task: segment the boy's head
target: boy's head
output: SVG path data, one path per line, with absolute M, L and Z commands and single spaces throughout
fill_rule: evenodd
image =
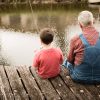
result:
M 45 28 L 40 31 L 40 36 L 41 42 L 47 45 L 51 43 L 53 41 L 54 33 L 50 28 Z

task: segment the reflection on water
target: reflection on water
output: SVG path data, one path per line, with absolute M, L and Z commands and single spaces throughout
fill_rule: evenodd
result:
M 9 31 L 0 30 L 1 44 L 2 45 L 1 50 L 2 56 L 7 59 L 7 63 L 9 64 L 16 65 L 31 65 L 32 63 L 32 62 L 34 55 L 35 50 L 39 49 L 40 47 L 40 41 L 37 35 L 38 34 L 34 34 L 34 36 L 31 34 L 26 34 L 28 33 L 23 34 L 19 32 L 15 32 Z
M 68 41 L 71 39 L 69 38 L 73 36 L 76 34 L 81 32 L 81 31 L 77 22 L 77 17 L 80 11 L 85 10 L 89 10 L 93 12 L 95 19 L 95 25 L 99 32 L 100 30 L 100 7 L 95 7 L 85 6 L 85 8 L 83 7 L 78 8 L 78 10 L 76 7 L 68 9 L 66 6 L 66 8 L 61 10 L 59 9 L 53 9 L 45 10 L 45 9 L 34 11 L 33 9 L 33 15 L 31 12 L 27 12 L 27 10 L 24 14 L 24 12 L 16 13 L 4 13 L 0 14 L 0 25 L 1 29 L 0 32 L 1 50 L 3 56 L 7 61 L 9 63 L 12 65 L 31 65 L 34 54 L 34 50 L 40 48 L 40 44 L 38 35 L 37 31 L 45 27 L 52 27 L 56 29 L 57 29 L 57 33 L 55 34 L 55 38 L 54 43 L 55 41 L 56 46 L 60 47 L 63 52 L 63 53 L 65 57 L 67 53 L 67 49 Z M 2 28 L 13 29 L 17 31 L 17 32 L 11 31 L 6 31 L 2 30 Z M 23 33 L 19 32 L 18 31 L 23 31 Z M 31 33 L 31 34 L 28 33 L 32 32 Z
M 90 7 L 94 9 L 97 9 L 98 10 L 97 17 L 97 21 L 100 21 L 100 5 L 97 5 L 89 4 L 89 8 Z

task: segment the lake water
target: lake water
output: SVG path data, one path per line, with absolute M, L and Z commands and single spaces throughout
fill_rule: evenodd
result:
M 95 26 L 100 32 L 100 6 L 98 5 L 61 5 L 63 6 L 56 5 L 56 7 L 54 7 L 51 5 L 47 7 L 37 7 L 30 9 L 30 6 L 27 10 L 27 8 L 23 8 L 19 10 L 18 8 L 14 9 L 0 9 L 1 12 L 0 15 L 0 53 L 2 57 L 8 64 L 13 65 L 19 66 L 20 65 L 25 65 L 29 66 L 32 65 L 32 61 L 34 56 L 34 51 L 40 48 L 41 46 L 39 38 L 39 34 L 38 31 L 43 28 L 46 27 L 51 27 L 56 29 L 57 31 L 57 33 L 55 33 L 54 45 L 57 47 L 60 47 L 63 52 L 64 56 L 66 56 L 67 52 L 67 47 L 70 37 L 81 32 L 81 30 L 79 26 L 77 21 L 77 17 L 80 11 L 85 10 L 89 10 L 94 14 L 95 22 Z

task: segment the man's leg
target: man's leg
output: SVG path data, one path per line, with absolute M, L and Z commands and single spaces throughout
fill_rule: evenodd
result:
M 62 65 L 63 66 L 69 70 L 70 74 L 74 73 L 73 72 L 74 66 L 66 60 L 65 59 Z

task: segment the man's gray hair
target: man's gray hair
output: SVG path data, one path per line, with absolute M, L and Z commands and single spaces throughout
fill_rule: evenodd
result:
M 83 26 L 87 26 L 91 24 L 93 24 L 93 14 L 89 11 L 83 11 L 79 14 L 78 18 L 78 22 L 82 24 Z

